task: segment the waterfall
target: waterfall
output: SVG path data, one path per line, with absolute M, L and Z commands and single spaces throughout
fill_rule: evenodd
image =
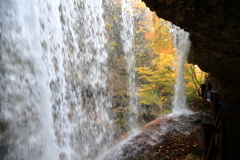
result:
M 18 1 L 1 1 L 0 4 L 1 16 L 0 20 L 1 32 L 1 42 L 0 40 L 1 49 L 1 121 L 4 120 L 7 125 L 9 130 L 4 134 L 9 134 L 10 140 L 8 141 L 9 153 L 5 159 L 56 159 L 58 156 L 58 148 L 56 144 L 56 139 L 53 126 L 51 91 L 49 84 L 50 79 L 48 75 L 52 73 L 53 68 L 48 69 L 44 61 L 48 58 L 47 55 L 51 50 L 44 50 L 41 44 L 43 38 L 41 34 L 41 25 L 39 24 L 39 20 L 40 11 L 36 2 Z M 54 34 L 59 31 L 56 23 Z M 53 50 L 54 44 L 47 46 Z M 52 12 L 49 17 L 54 16 Z M 58 8 L 52 8 L 53 11 Z
M 173 26 L 173 42 L 176 48 L 177 56 L 178 58 L 177 75 L 175 87 L 175 94 L 173 98 L 173 110 L 172 112 L 176 114 L 188 113 L 192 113 L 188 110 L 186 103 L 185 87 L 184 74 L 184 66 L 190 47 L 191 44 L 189 38 L 189 33 L 174 25 Z
M 1 94 L 0 122 L 6 126 L 6 130 L 1 135 L 1 141 L 5 140 L 6 153 L 2 153 L 5 160 L 45 160 L 49 159 L 54 160 L 76 160 L 93 159 L 103 150 L 107 148 L 112 140 L 112 136 L 110 114 L 111 103 L 106 85 L 107 76 L 107 62 L 108 54 L 105 49 L 105 45 L 107 41 L 105 37 L 105 23 L 103 19 L 103 15 L 102 0 L 62 0 L 50 1 L 44 0 L 38 1 L 16 0 L 6 0 L 0 2 L 0 74 Z

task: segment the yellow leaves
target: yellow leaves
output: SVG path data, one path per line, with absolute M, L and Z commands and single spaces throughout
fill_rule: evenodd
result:
M 111 42 L 111 45 L 114 46 L 118 46 L 120 44 L 114 43 L 116 42 Z
M 141 8 L 145 8 L 146 6 L 147 5 L 143 2 L 139 3 L 138 7 Z
M 140 67 L 136 69 L 138 70 L 137 71 L 142 74 L 152 75 L 153 74 L 151 69 L 149 68 L 151 67 Z
M 169 58 L 173 58 L 173 57 L 175 54 L 176 49 L 172 47 L 174 46 L 170 44 L 169 45 L 165 47 L 161 46 L 159 46 L 156 50 L 156 52 L 160 55 L 165 55 L 163 54 L 168 55 L 170 54 L 172 56 Z
M 141 33 L 146 33 L 146 31 L 144 27 L 139 27 L 137 31 L 135 31 L 136 34 L 140 33 L 143 32 Z
M 114 26 L 110 23 L 107 23 L 106 26 L 107 29 L 109 29 L 113 27 Z
M 139 91 L 143 91 L 156 89 L 158 86 L 156 84 L 152 84 L 146 85 L 148 84 L 142 84 L 141 86 L 143 87 L 139 89 Z
M 145 9 L 146 8 L 146 4 L 140 0 L 133 0 L 132 2 L 133 6 L 137 6 L 135 7 L 139 9 L 140 8 L 144 8 Z
M 146 45 L 151 53 L 147 55 L 152 57 L 147 61 L 146 67 L 141 67 L 137 68 L 139 75 L 140 82 L 143 83 L 139 89 L 139 95 L 141 103 L 146 104 L 155 104 L 159 105 L 169 100 L 171 96 L 173 91 L 174 91 L 173 86 L 174 80 L 175 82 L 176 73 L 173 69 L 173 60 L 175 56 L 175 50 L 174 46 L 172 42 L 172 36 L 170 30 L 169 32 L 171 26 L 169 22 L 158 18 L 155 13 L 148 16 L 152 16 L 152 26 L 151 26 L 141 25 L 135 33 L 141 34 L 147 43 Z M 140 22 L 143 24 L 146 22 Z M 139 56 L 144 57 L 145 56 Z

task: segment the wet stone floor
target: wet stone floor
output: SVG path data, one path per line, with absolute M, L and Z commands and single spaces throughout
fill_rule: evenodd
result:
M 200 126 L 203 121 L 211 121 L 211 117 L 212 113 L 210 103 L 206 101 L 198 101 L 191 105 L 190 109 L 197 112 L 191 115 L 184 115 L 176 116 L 178 115 L 164 116 L 159 118 L 153 121 L 146 126 L 142 129 L 141 133 L 131 139 L 129 143 L 122 148 L 124 155 L 121 159 L 126 160 L 186 160 L 194 158 L 196 160 L 200 160 L 203 155 L 203 134 Z

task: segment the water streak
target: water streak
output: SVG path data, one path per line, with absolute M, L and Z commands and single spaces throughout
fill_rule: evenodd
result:
M 184 76 L 184 66 L 191 44 L 189 38 L 189 33 L 176 26 L 173 25 L 173 42 L 177 50 L 178 61 L 177 76 L 175 87 L 175 94 L 173 98 L 173 108 L 172 112 L 176 114 L 180 114 L 187 113 L 185 114 L 191 113 L 188 109 L 187 105 L 186 104 L 185 83 Z
M 123 49 L 125 53 L 125 59 L 127 62 L 127 70 L 129 78 L 128 79 L 128 90 L 130 99 L 129 106 L 129 113 L 128 117 L 130 118 L 128 124 L 129 128 L 133 129 L 137 127 L 137 123 L 136 121 L 137 117 L 136 113 L 140 112 L 139 111 L 137 97 L 136 92 L 137 94 L 136 75 L 136 63 L 135 56 L 133 53 L 134 33 L 134 23 L 133 16 L 132 1 L 130 0 L 122 0 L 122 18 L 123 28 L 121 34 L 121 38 L 123 42 Z

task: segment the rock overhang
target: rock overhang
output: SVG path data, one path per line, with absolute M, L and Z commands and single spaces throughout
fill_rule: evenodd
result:
M 220 97 L 222 100 L 237 106 L 240 104 L 240 45 L 240 1 L 232 0 L 179 0 L 181 1 L 173 0 L 143 0 L 150 9 L 150 10 L 155 11 L 158 16 L 159 17 L 169 21 L 187 31 L 190 33 L 190 38 L 192 45 L 188 59 L 189 63 L 197 64 L 203 71 L 210 73 L 221 81 L 221 87 L 219 93 Z

